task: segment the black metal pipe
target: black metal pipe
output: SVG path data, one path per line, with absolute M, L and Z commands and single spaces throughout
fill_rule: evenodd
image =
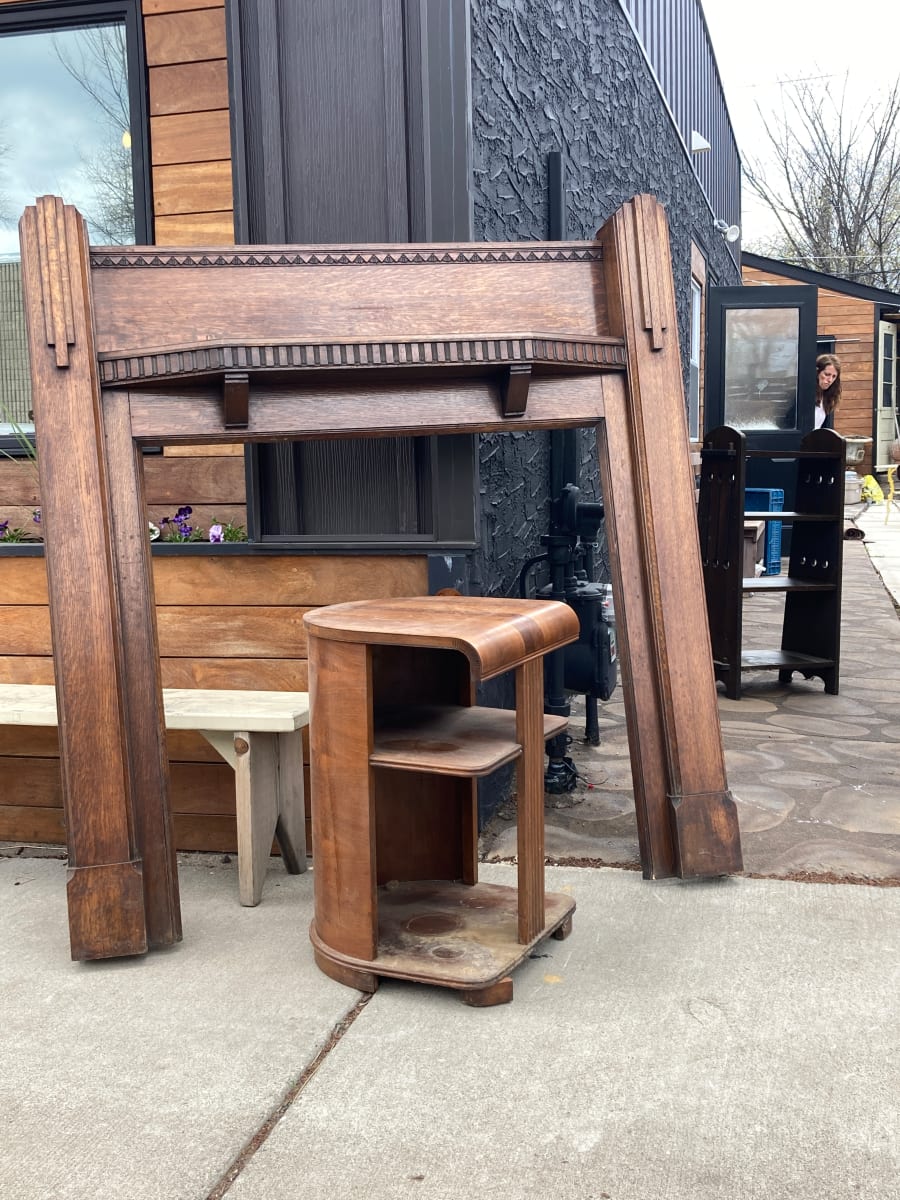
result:
M 567 236 L 567 220 L 564 165 L 562 151 L 550 151 L 547 156 L 548 176 L 548 240 L 565 240 Z

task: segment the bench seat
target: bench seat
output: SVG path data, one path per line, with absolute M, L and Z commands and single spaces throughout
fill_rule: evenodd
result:
M 235 771 L 239 890 L 241 904 L 255 907 L 260 901 L 273 839 L 277 839 L 287 871 L 294 874 L 306 870 L 305 803 L 301 729 L 309 723 L 309 694 L 300 692 L 163 689 L 166 728 L 199 732 Z M 56 690 L 52 685 L 0 684 L 0 725 L 57 726 Z

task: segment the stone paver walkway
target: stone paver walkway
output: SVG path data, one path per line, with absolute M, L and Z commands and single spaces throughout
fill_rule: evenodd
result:
M 900 661 L 900 511 L 885 524 L 883 504 L 855 518 L 867 540 L 845 541 L 840 695 L 825 695 L 821 681 L 795 676 L 791 685 L 779 685 L 776 672 L 744 673 L 741 701 L 728 700 L 720 691 L 719 706 L 729 783 L 739 807 L 745 868 L 748 873 L 780 877 L 815 876 L 900 881 L 900 723 L 898 705 Z M 611 702 L 600 707 L 601 746 L 590 747 L 583 743 L 583 716 L 573 716 L 571 751 L 581 777 L 573 794 L 546 797 L 546 848 L 553 860 L 639 866 L 629 755 L 621 688 Z M 779 645 L 784 595 L 753 595 L 744 599 L 745 650 Z M 482 838 L 483 854 L 489 860 L 515 856 L 515 805 L 502 809 Z

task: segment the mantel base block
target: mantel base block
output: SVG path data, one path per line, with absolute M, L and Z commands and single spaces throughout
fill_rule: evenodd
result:
M 389 884 L 378 888 L 378 955 L 370 961 L 342 954 L 338 948 L 326 945 L 319 938 L 314 921 L 309 930 L 318 966 L 333 979 L 370 992 L 374 988 L 353 982 L 356 976 L 366 984 L 373 977 L 389 977 L 456 989 L 464 993 L 483 993 L 472 1001 L 478 1006 L 511 1000 L 511 985 L 494 988 L 528 957 L 536 945 L 560 930 L 569 931 L 576 901 L 570 896 L 558 893 L 546 893 L 544 926 L 537 936 L 526 943 L 517 941 L 518 897 L 517 888 L 484 883 L 471 885 L 450 881 L 418 881 Z
M 722 876 L 743 873 L 743 865 L 737 809 L 730 790 L 704 793 L 686 794 L 668 797 L 674 827 L 678 877 L 685 879 Z
M 74 962 L 145 954 L 149 948 L 145 920 L 142 866 L 139 860 L 82 867 L 70 867 L 67 874 L 67 897 L 70 914 L 70 940 L 71 956 Z

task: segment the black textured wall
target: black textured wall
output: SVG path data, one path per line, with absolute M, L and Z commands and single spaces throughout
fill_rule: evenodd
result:
M 710 283 L 740 283 L 738 271 L 720 235 L 628 21 L 615 0 L 471 0 L 474 205 L 474 236 L 480 240 L 540 239 L 548 237 L 548 152 L 562 151 L 567 193 L 567 236 L 591 239 L 605 219 L 636 193 L 656 194 L 668 213 L 682 348 L 688 344 L 691 239 L 708 254 Z M 547 530 L 550 435 L 498 435 L 481 440 L 481 549 L 471 564 L 472 585 L 492 594 L 515 595 L 520 564 L 539 551 L 539 537 Z M 581 483 L 587 495 L 596 489 L 595 457 L 584 433 L 580 452 L 587 462 Z

